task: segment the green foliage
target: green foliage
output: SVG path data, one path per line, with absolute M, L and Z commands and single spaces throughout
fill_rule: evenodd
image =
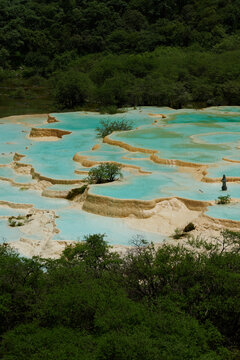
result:
M 100 126 L 96 128 L 97 134 L 98 136 L 103 138 L 108 135 L 115 131 L 127 131 L 132 129 L 132 122 L 128 120 L 124 119 L 109 120 L 105 120 L 104 119 L 100 120 Z
M 177 240 L 184 236 L 183 230 L 182 232 L 179 228 L 176 228 L 174 231 L 174 235 L 173 233 L 172 237 Z
M 117 177 L 121 177 L 122 175 L 121 170 L 121 166 L 120 164 L 112 163 L 101 163 L 100 165 L 96 167 L 89 170 L 87 180 L 90 184 L 99 184 L 103 183 L 110 182 L 117 180 Z
M 121 112 L 117 107 L 118 106 L 112 105 L 108 105 L 110 106 L 101 106 L 99 109 L 100 114 L 111 114 L 111 115 Z
M 84 237 L 84 242 L 81 243 L 74 246 L 70 246 L 66 247 L 63 253 L 62 258 L 69 263 L 77 263 L 82 262 L 86 268 L 88 272 L 92 270 L 94 271 L 95 275 L 104 269 L 113 269 L 120 264 L 119 256 L 115 253 L 110 253 L 110 248 L 107 243 L 104 239 L 105 235 L 103 234 L 92 234 Z
M 13 227 L 22 226 L 26 224 L 26 223 L 30 221 L 30 219 L 31 215 L 25 215 L 27 216 L 19 215 L 17 217 L 13 216 L 9 217 L 8 220 L 9 226 Z
M 220 105 L 235 105 L 240 102 L 239 93 L 240 74 L 239 55 L 239 5 L 237 1 L 225 2 L 218 0 L 213 4 L 196 0 L 192 3 L 174 0 L 170 3 L 153 1 L 131 1 L 123 0 L 119 2 L 108 0 L 99 3 L 94 0 L 84 1 L 67 0 L 57 2 L 53 0 L 49 1 L 25 0 L 21 2 L 15 0 L 10 2 L 2 0 L 0 18 L 1 23 L 0 40 L 0 80 L 4 79 L 0 101 L 4 110 L 5 103 L 13 103 L 12 109 L 21 108 L 22 112 L 47 111 L 63 108 L 67 109 L 85 106 L 113 113 L 118 108 L 123 106 L 154 105 L 174 107 Z M 34 85 L 29 86 L 28 80 L 36 77 L 52 80 L 43 87 Z M 24 102 L 17 101 L 23 98 L 22 87 L 25 91 Z M 28 94 L 35 98 L 28 100 Z M 11 98 L 15 94 L 17 98 Z
M 0 108 L 12 104 L 12 112 L 21 111 L 26 111 L 31 103 L 35 104 L 35 111 L 39 111 L 39 105 L 45 111 L 55 108 L 76 108 L 83 107 L 94 110 L 99 110 L 103 113 L 115 113 L 120 107 L 137 106 L 168 106 L 177 108 L 186 107 L 201 107 L 217 105 L 237 105 L 240 101 L 240 75 L 240 65 L 238 60 L 240 55 L 239 49 L 222 52 L 212 52 L 195 48 L 184 49 L 165 47 L 158 47 L 154 51 L 138 54 L 109 55 L 105 54 L 78 56 L 71 61 L 67 62 L 60 72 L 51 72 L 51 80 L 45 80 L 32 68 L 25 67 L 15 72 L 7 70 L 0 71 L 0 80 L 3 75 L 3 84 L 4 90 L 0 98 Z M 19 88 L 25 88 L 25 95 L 24 102 L 11 96 Z M 55 98 L 55 105 L 52 103 Z
M 43 275 L 41 266 L 37 259 L 31 259 L 21 258 L 9 247 L 1 244 L 0 249 L 0 335 L 16 326 L 25 322 L 29 318 L 30 310 L 37 299 L 41 286 L 41 280 Z
M 77 195 L 79 195 L 83 194 L 86 189 L 87 189 L 87 185 L 83 185 L 82 187 L 78 188 L 71 189 L 68 194 L 66 198 L 69 200 L 73 200 Z
M 12 93 L 12 97 L 18 99 L 24 99 L 25 97 L 25 92 L 23 88 L 19 88 L 17 89 Z
M 226 229 L 221 232 L 222 237 L 223 238 L 218 241 L 218 248 L 220 251 L 222 253 L 229 249 L 235 253 L 239 253 L 240 251 L 240 232 L 231 231 L 231 230 Z
M 1 65 L 5 67 L 10 66 L 18 67 L 23 66 L 31 67 L 40 74 L 48 75 L 52 70 L 63 68 L 77 56 L 92 53 L 106 52 L 111 53 L 131 53 L 148 52 L 159 46 L 185 47 L 190 46 L 201 48 L 212 48 L 216 51 L 235 49 L 239 45 L 238 36 L 240 27 L 238 19 L 238 4 L 236 0 L 224 3 L 220 0 L 216 0 L 214 4 L 197 0 L 192 2 L 172 0 L 170 4 L 166 1 L 159 2 L 131 1 L 123 0 L 119 2 L 108 0 L 99 3 L 93 0 L 86 2 L 78 2 L 74 0 L 48 1 L 25 0 L 21 3 L 15 0 L 11 2 L 2 1 L 0 17 L 1 22 L 0 53 Z
M 87 56 L 76 60 L 68 66 L 75 74 L 84 70 L 91 80 L 89 87 L 89 95 L 84 102 L 97 104 L 96 109 L 112 106 L 115 112 L 117 107 L 147 105 L 168 106 L 178 108 L 192 106 L 233 105 L 239 103 L 240 66 L 238 61 L 239 50 L 218 53 L 195 49 L 186 49 L 159 47 L 153 51 L 141 54 L 107 55 L 102 54 L 97 57 Z
M 226 246 L 204 252 L 192 242 L 192 250 L 177 246 L 163 245 L 157 249 L 140 237 L 134 240 L 132 249 L 121 257 L 108 246 L 102 234 L 88 235 L 83 242 L 67 247 L 59 260 L 23 259 L 7 246 L 0 246 L 0 357 L 4 359 L 20 360 L 31 359 L 35 360 L 102 359 L 141 359 L 192 360 L 206 359 L 221 360 L 236 360 L 239 356 L 239 281 L 239 245 L 239 234 L 227 231 L 219 241 L 224 241 Z M 233 240 L 235 245 L 227 247 Z
M 214 46 L 214 51 L 219 52 L 229 51 L 233 51 L 238 48 L 240 47 L 240 39 L 239 35 L 234 35 L 226 37 L 225 37 L 221 40 L 222 41 Z
M 91 88 L 92 86 L 91 81 L 86 74 L 73 71 L 67 71 L 69 72 L 62 73 L 56 76 L 55 81 L 55 99 L 59 105 L 65 108 L 73 108 L 77 106 L 82 105 L 87 101 L 88 101 L 91 96 Z
M 231 198 L 230 195 L 225 195 L 227 196 L 219 196 L 217 201 L 216 199 L 216 203 L 219 204 L 223 205 L 225 204 L 229 204 L 231 202 Z
M 135 298 L 152 297 L 157 298 L 166 294 L 183 306 L 190 313 L 202 321 L 210 320 L 225 336 L 228 333 L 235 338 L 238 327 L 237 322 L 232 319 L 233 323 L 230 320 L 232 310 L 235 315 L 240 311 L 234 300 L 240 290 L 239 285 L 235 288 L 227 281 L 227 277 L 235 278 L 234 282 L 239 280 L 239 276 L 238 271 L 240 266 L 236 264 L 239 253 L 233 249 L 228 252 L 212 248 L 208 253 L 196 252 L 195 248 L 191 251 L 180 246 L 172 247 L 165 245 L 157 251 L 151 246 L 143 248 L 136 255 L 132 255 L 128 258 L 126 274 L 130 292 Z M 233 272 L 229 270 L 229 261 L 231 261 Z M 227 308 L 226 303 L 230 304 L 231 310 Z M 225 298 L 225 303 L 219 303 Z M 227 244 L 226 236 L 224 240 Z M 222 300 L 218 299 L 219 295 Z
M 21 325 L 14 330 L 8 332 L 4 339 L 4 349 L 1 354 L 10 354 L 12 360 L 25 360 L 29 359 L 36 360 L 69 360 L 67 359 L 76 360 L 80 358 L 84 360 L 91 360 L 93 337 L 90 335 L 85 335 L 82 331 L 61 326 L 52 328 L 41 327 L 34 323 L 26 325 Z

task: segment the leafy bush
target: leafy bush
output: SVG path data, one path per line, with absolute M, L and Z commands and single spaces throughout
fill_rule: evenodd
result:
M 115 359 L 154 360 L 158 359 L 175 360 L 187 359 L 192 360 L 208 359 L 215 360 L 239 360 L 239 283 L 240 257 L 239 246 L 226 248 L 230 243 L 239 244 L 240 233 L 223 234 L 224 248 L 205 252 L 193 245 L 192 249 L 164 244 L 158 248 L 141 240 L 124 255 L 120 256 L 108 246 L 102 234 L 89 235 L 81 242 L 67 247 L 59 259 L 22 258 L 8 246 L 0 245 L 0 282 L 1 296 L 0 319 L 0 359 L 20 360 Z
M 16 217 L 12 216 L 8 218 L 8 220 L 9 226 L 13 227 L 22 226 L 26 224 L 29 220 L 30 214 L 29 214 L 25 216 L 21 215 L 19 215 Z
M 21 221 L 17 221 L 20 220 L 24 220 L 25 217 L 20 215 L 16 216 L 11 216 L 8 218 L 8 222 L 9 226 L 13 227 L 18 226 L 22 226 L 23 224 L 23 222 Z
M 12 97 L 16 99 L 24 99 L 26 95 L 25 92 L 26 91 L 22 88 L 17 88 L 16 90 L 12 92 Z
M 115 181 L 116 180 L 118 176 L 122 177 L 121 169 L 121 165 L 113 163 L 103 163 L 98 166 L 94 168 L 91 169 L 88 174 L 87 181 L 91 184 L 96 183 L 94 184 L 98 184 Z
M 183 232 L 178 228 L 177 227 L 174 231 L 174 234 L 172 236 L 173 238 L 178 240 L 179 239 L 184 236 Z
M 115 114 L 120 112 L 120 110 L 118 110 L 118 107 L 114 105 L 110 105 L 108 106 L 103 106 L 99 108 L 100 115 L 101 114 Z
M 100 120 L 100 126 L 96 128 L 97 134 L 98 136 L 103 138 L 108 135 L 115 131 L 127 131 L 132 129 L 132 122 L 128 121 L 130 120 L 122 119 L 119 119 L 115 120 L 110 120 L 112 121 L 106 120 Z
M 71 71 L 63 72 L 56 76 L 55 93 L 55 97 L 56 101 L 61 107 L 66 108 L 71 108 L 82 105 L 91 97 L 93 85 L 87 74 L 70 70 Z
M 71 189 L 68 194 L 66 198 L 66 199 L 70 200 L 74 199 L 77 195 L 83 194 L 87 187 L 87 185 L 83 185 L 82 187 L 78 188 Z
M 216 201 L 217 204 L 229 204 L 231 202 L 231 198 L 230 195 L 225 195 L 227 196 L 219 196 L 217 200 Z
M 14 220 L 9 218 L 8 220 L 9 224 L 9 226 L 14 227 L 18 226 L 17 225 L 17 222 Z

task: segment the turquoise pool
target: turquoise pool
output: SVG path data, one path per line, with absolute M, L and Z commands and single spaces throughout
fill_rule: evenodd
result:
M 77 174 L 75 170 L 90 170 L 79 163 L 73 161 L 73 156 L 77 153 L 94 161 L 113 161 L 128 165 L 136 166 L 150 174 L 142 174 L 133 169 L 123 168 L 123 178 L 114 183 L 105 185 L 91 186 L 90 193 L 122 199 L 129 199 L 150 200 L 156 198 L 177 196 L 197 200 L 207 201 L 216 199 L 223 194 L 221 190 L 221 183 L 204 183 L 194 177 L 191 172 L 180 171 L 177 166 L 156 164 L 149 159 L 149 154 L 138 152 L 130 152 L 120 147 L 104 143 L 97 137 L 96 128 L 100 123 L 100 119 L 109 120 L 117 118 L 131 120 L 134 130 L 125 132 L 116 132 L 110 136 L 113 140 L 117 140 L 133 146 L 157 151 L 157 156 L 164 159 L 174 159 L 208 165 L 208 176 L 212 177 L 231 176 L 240 176 L 240 164 L 223 161 L 223 158 L 240 160 L 240 133 L 239 129 L 240 115 L 240 107 L 224 107 L 199 110 L 176 110 L 168 108 L 144 107 L 134 110 L 130 108 L 128 112 L 114 115 L 100 115 L 96 113 L 76 112 L 51 114 L 60 121 L 48 125 L 43 118 L 23 118 L 18 122 L 7 118 L 2 120 L 0 139 L 0 164 L 10 164 L 15 152 L 25 155 L 21 162 L 31 164 L 35 170 L 45 176 L 57 179 L 84 179 L 86 174 Z M 132 236 L 139 232 L 130 228 L 120 219 L 107 218 L 87 213 L 81 210 L 69 208 L 69 201 L 62 199 L 53 199 L 42 197 L 40 191 L 29 190 L 23 191 L 7 182 L 0 180 L 0 200 L 26 204 L 32 204 L 39 209 L 55 210 L 60 217 L 56 222 L 61 232 L 54 239 L 76 240 L 91 232 L 106 232 L 110 243 L 127 244 Z M 32 125 L 41 128 L 53 128 L 71 131 L 72 133 L 55 142 L 48 141 L 40 142 L 27 138 Z M 236 220 L 238 210 L 237 206 L 224 207 L 214 206 L 209 208 L 208 212 L 211 216 L 227 218 Z M 32 182 L 32 176 L 17 174 L 10 167 L 0 167 L 0 176 L 6 177 L 23 184 Z M 228 183 L 228 192 L 232 198 L 240 198 L 240 184 L 234 183 Z M 69 185 L 53 185 L 48 189 L 55 190 L 68 190 L 75 186 Z M 146 237 L 155 241 L 161 241 L 162 236 L 152 233 L 140 233 Z M 2 219 L 1 231 L 4 236 L 14 237 L 6 228 Z M 95 144 L 99 144 L 100 148 L 94 151 L 90 150 Z M 161 118 L 160 114 L 165 114 L 168 118 Z M 0 213 L 4 213 L 3 208 Z

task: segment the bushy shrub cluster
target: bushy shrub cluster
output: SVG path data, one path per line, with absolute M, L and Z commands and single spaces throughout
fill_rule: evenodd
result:
M 112 163 L 102 163 L 102 164 L 89 170 L 87 180 L 90 184 L 98 184 L 110 182 L 114 181 L 120 177 L 122 176 L 121 170 L 121 166 L 120 164 Z
M 22 226 L 26 224 L 28 222 L 29 222 L 32 215 L 31 214 L 27 214 L 26 216 L 24 215 L 12 216 L 8 218 L 8 220 L 9 226 L 14 227 Z
M 184 359 L 193 360 L 207 359 L 216 360 L 237 360 L 239 356 L 239 294 L 240 250 L 239 234 L 232 233 L 230 237 L 236 241 L 235 247 L 227 250 L 212 247 L 210 252 L 194 246 L 192 241 L 192 250 L 179 246 L 164 245 L 156 250 L 153 245 L 140 240 L 135 241 L 135 246 L 127 253 L 121 257 L 106 244 L 103 234 L 88 235 L 83 242 L 66 248 L 59 260 L 51 260 L 22 258 L 7 246 L 0 246 L 0 355 L 1 359 L 21 360 L 32 359 L 41 360 L 98 359 L 139 360 L 180 360 Z M 228 241 L 225 235 L 223 243 Z
M 124 106 L 169 106 L 177 108 L 189 106 L 235 105 L 240 103 L 240 70 L 239 59 L 240 29 L 238 0 L 227 1 L 215 0 L 214 4 L 204 1 L 163 1 L 105 0 L 101 2 L 66 0 L 57 1 L 17 0 L 10 1 L 2 0 L 0 14 L 0 81 L 4 90 L 1 94 L 0 103 L 11 105 L 16 112 L 16 104 L 25 111 L 32 106 L 28 111 L 39 111 L 40 103 L 42 111 L 48 111 L 56 107 L 70 109 L 84 106 L 106 112 L 115 113 L 117 108 Z
M 132 129 L 132 122 L 127 119 L 106 120 L 103 119 L 101 120 L 100 121 L 100 127 L 99 125 L 96 129 L 97 133 L 98 136 L 103 138 L 108 135 L 115 131 L 127 131 Z
M 9 1 L 1 0 L 1 8 L 0 17 L 1 25 L 0 48 L 0 65 L 7 68 L 10 66 L 27 68 L 27 73 L 33 73 L 38 71 L 42 76 L 59 69 L 65 69 L 71 61 L 80 55 L 105 52 L 110 53 L 142 53 L 151 51 L 158 46 L 189 47 L 212 49 L 216 52 L 239 49 L 240 40 L 239 33 L 240 27 L 238 19 L 239 13 L 239 4 L 237 0 L 227 1 L 215 0 L 215 3 L 197 0 L 190 2 L 188 0 L 154 1 L 105 0 L 100 2 L 94 0 L 84 1 L 67 0 L 55 1 L 24 0 L 20 2 L 16 0 Z M 87 71 L 83 64 L 82 71 Z M 139 66 L 136 62 L 136 72 Z
M 221 205 L 228 204 L 231 202 L 231 198 L 229 194 L 224 196 L 219 196 L 217 200 L 216 199 L 216 203 Z

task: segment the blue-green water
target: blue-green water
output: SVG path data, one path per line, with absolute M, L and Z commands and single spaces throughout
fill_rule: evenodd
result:
M 208 215 L 212 217 L 223 219 L 229 219 L 237 221 L 240 221 L 240 204 L 236 203 L 237 204 L 221 205 L 211 206 L 206 213 Z
M 236 153 L 236 149 L 239 139 L 239 125 L 240 115 L 230 116 L 219 116 L 195 112 L 191 114 L 188 113 L 175 115 L 168 120 L 162 120 L 162 127 L 150 126 L 133 131 L 116 133 L 111 136 L 112 139 L 121 141 L 136 147 L 142 147 L 157 150 L 159 157 L 169 159 L 177 159 L 192 162 L 205 164 L 214 163 L 221 160 L 224 157 L 233 157 Z
M 60 218 L 56 219 L 57 226 L 60 231 L 61 232 L 53 237 L 57 240 L 61 240 L 68 239 L 78 241 L 76 240 L 81 240 L 86 236 L 90 234 L 95 233 L 106 234 L 106 241 L 113 245 L 114 244 L 129 245 L 132 239 L 138 235 L 149 241 L 157 242 L 161 242 L 164 238 L 161 234 L 149 233 L 142 231 L 130 228 L 121 218 L 113 218 L 100 216 L 85 212 L 74 209 L 65 209 L 57 212 Z
M 214 167 L 210 168 L 208 172 L 208 176 L 213 177 L 220 177 L 224 174 L 227 174 L 228 177 L 240 177 L 240 164 L 228 162 L 226 161 L 221 161 L 223 162 L 219 162 L 218 167 Z
M 114 161 L 127 165 L 134 165 L 152 174 L 141 174 L 134 170 L 123 168 L 123 179 L 111 184 L 91 186 L 90 193 L 122 199 L 132 199 L 149 200 L 156 198 L 177 196 L 197 200 L 213 200 L 222 195 L 221 183 L 204 183 L 193 178 L 191 173 L 180 171 L 177 166 L 156 164 L 149 159 L 149 154 L 138 152 L 130 152 L 122 148 L 104 143 L 98 138 L 95 130 L 99 125 L 101 119 L 108 120 L 117 118 L 131 120 L 134 131 L 112 133 L 111 138 L 137 147 L 155 150 L 160 158 L 180 160 L 209 165 L 207 176 L 213 177 L 230 176 L 240 176 L 240 164 L 223 161 L 222 158 L 240 160 L 239 143 L 240 133 L 239 129 L 240 113 L 240 107 L 224 107 L 199 110 L 175 110 L 168 108 L 143 107 L 143 108 L 112 116 L 80 112 L 71 113 L 53 114 L 60 122 L 48 124 L 44 123 L 44 118 L 23 118 L 17 123 L 10 119 L 2 119 L 0 138 L 0 164 L 10 164 L 15 152 L 25 155 L 20 162 L 32 164 L 36 171 L 45 176 L 57 179 L 84 179 L 86 174 L 76 174 L 75 170 L 89 170 L 71 159 L 77 153 L 95 161 Z M 93 232 L 104 232 L 108 234 L 110 243 L 126 244 L 137 231 L 128 227 L 123 220 L 103 217 L 83 212 L 82 210 L 70 209 L 68 201 L 63 199 L 50 199 L 41 196 L 41 191 L 28 190 L 23 191 L 7 182 L 0 180 L 0 200 L 26 204 L 32 204 L 39 209 L 55 210 L 60 217 L 57 221 L 57 225 L 61 231 L 55 238 L 72 240 Z M 27 138 L 32 125 L 42 128 L 53 128 L 71 131 L 72 133 L 55 142 L 39 142 Z M 208 208 L 210 216 L 222 217 L 236 220 L 237 207 L 223 207 L 216 206 Z M 0 176 L 6 177 L 23 184 L 34 182 L 30 176 L 18 174 L 10 168 L 0 167 Z M 240 198 L 240 185 L 236 183 L 232 184 L 228 183 L 228 192 L 232 198 Z M 75 185 L 52 185 L 49 190 L 70 190 Z M 5 227 L 0 226 L 0 230 L 12 239 Z M 149 233 L 154 241 L 159 241 L 159 235 Z M 148 114 L 167 114 L 166 119 Z M 100 144 L 100 149 L 95 151 L 91 150 L 94 144 Z M 153 123 L 156 118 L 158 123 Z M 150 236 L 145 233 L 145 237 Z
M 20 209 L 16 209 L 3 206 L 0 206 L 0 216 L 17 216 L 23 214 L 25 214 L 26 211 Z
M 221 106 L 219 107 L 214 107 L 206 109 L 204 110 L 211 111 L 226 112 L 238 112 L 236 113 L 240 112 L 240 107 L 238 106 Z
M 11 241 L 15 241 L 19 239 L 22 235 L 18 227 L 11 227 L 9 226 L 7 221 L 2 219 L 0 219 L 0 243 L 3 243 Z

